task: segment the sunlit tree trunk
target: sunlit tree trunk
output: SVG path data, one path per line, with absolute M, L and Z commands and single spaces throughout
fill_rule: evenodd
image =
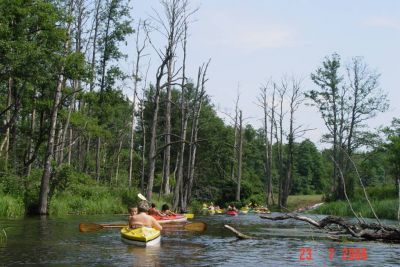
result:
M 64 80 L 64 69 L 66 65 L 62 64 L 60 70 L 57 81 L 57 84 L 54 96 L 53 104 L 51 114 L 50 127 L 48 139 L 47 144 L 47 150 L 45 156 L 44 164 L 43 173 L 41 181 L 39 203 L 39 214 L 43 215 L 48 213 L 48 196 L 50 187 L 51 165 L 51 161 L 53 157 L 53 151 L 55 140 L 55 134 L 57 123 L 58 108 L 59 106 L 62 94 L 62 88 Z M 68 39 L 65 43 L 64 50 L 66 54 L 69 46 L 70 27 L 71 27 L 69 22 L 67 32 Z
M 242 112 L 240 109 L 239 113 L 239 117 L 238 134 L 238 152 L 237 150 L 238 155 L 237 162 L 238 160 L 237 169 L 237 178 L 236 197 L 236 201 L 240 201 L 241 183 L 242 169 L 242 165 L 243 145 L 243 131 L 242 127 L 243 123 Z

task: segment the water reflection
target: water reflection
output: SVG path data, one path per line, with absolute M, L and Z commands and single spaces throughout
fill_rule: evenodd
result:
M 128 252 L 134 256 L 133 263 L 132 267 L 133 266 L 137 267 L 146 266 L 160 266 L 160 255 L 161 243 L 158 243 L 153 246 L 145 247 L 139 247 L 131 245 L 128 245 L 128 249 L 127 247 Z

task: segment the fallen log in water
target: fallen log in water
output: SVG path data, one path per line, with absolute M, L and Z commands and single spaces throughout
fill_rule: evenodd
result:
M 237 237 L 237 238 L 242 239 L 252 239 L 253 237 L 246 235 L 240 232 L 234 228 L 228 225 L 224 225 L 224 227 L 228 229 L 234 233 Z
M 366 240 L 371 241 L 371 240 L 387 242 L 400 243 L 400 228 L 396 227 L 373 223 L 368 224 L 364 222 L 355 223 L 351 223 L 346 221 L 341 217 L 333 216 L 328 216 L 319 221 L 316 221 L 308 217 L 304 216 L 300 216 L 296 214 L 291 213 L 278 216 L 273 216 L 275 217 L 264 215 L 259 218 L 266 219 L 276 221 L 280 220 L 293 219 L 306 222 L 320 229 L 323 229 L 329 231 L 333 231 L 330 228 L 331 225 L 336 225 L 342 230 L 336 233 L 341 234 L 345 233 L 359 240 Z M 335 233 L 329 232 L 331 236 L 337 234 Z

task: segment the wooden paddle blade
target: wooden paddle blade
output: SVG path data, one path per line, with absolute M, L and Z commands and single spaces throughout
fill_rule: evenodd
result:
M 140 193 L 138 193 L 138 197 L 142 200 L 147 201 L 146 197 L 144 196 Z
M 206 230 L 207 228 L 207 224 L 203 222 L 192 222 L 184 225 L 184 229 L 190 231 L 202 232 Z
M 102 225 L 93 223 L 81 223 L 80 222 L 79 227 L 80 232 L 92 232 L 100 230 L 104 228 Z
M 79 226 L 80 233 L 81 232 L 92 232 L 100 230 L 106 228 L 120 228 L 118 229 L 129 226 L 126 224 L 105 224 L 87 223 L 81 223 Z

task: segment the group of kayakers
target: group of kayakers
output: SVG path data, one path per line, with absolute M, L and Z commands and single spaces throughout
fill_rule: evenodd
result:
M 212 201 L 210 205 L 208 205 L 205 203 L 203 203 L 203 212 L 205 212 L 209 214 L 219 214 L 226 213 L 230 215 L 234 214 L 243 213 L 245 214 L 249 212 L 260 213 L 270 213 L 269 209 L 265 207 L 257 205 L 256 203 L 251 203 L 247 204 L 239 209 L 233 204 L 229 204 L 226 209 L 222 209 L 217 205 L 213 205 Z
M 235 206 L 234 204 L 229 204 L 226 210 L 220 208 L 220 206 L 216 205 L 215 205 L 211 202 L 210 206 L 205 203 L 203 205 L 203 210 L 208 211 L 208 212 L 213 214 L 216 213 L 222 213 L 230 211 L 233 211 L 238 212 L 238 210 Z
M 134 228 L 146 226 L 147 227 L 151 227 L 162 231 L 162 227 L 153 216 L 165 217 L 169 215 L 173 215 L 176 214 L 172 212 L 167 204 L 163 204 L 161 211 L 157 210 L 156 206 L 153 202 L 150 207 L 147 201 L 141 201 L 137 207 L 133 207 L 129 208 L 129 227 L 133 229 Z

